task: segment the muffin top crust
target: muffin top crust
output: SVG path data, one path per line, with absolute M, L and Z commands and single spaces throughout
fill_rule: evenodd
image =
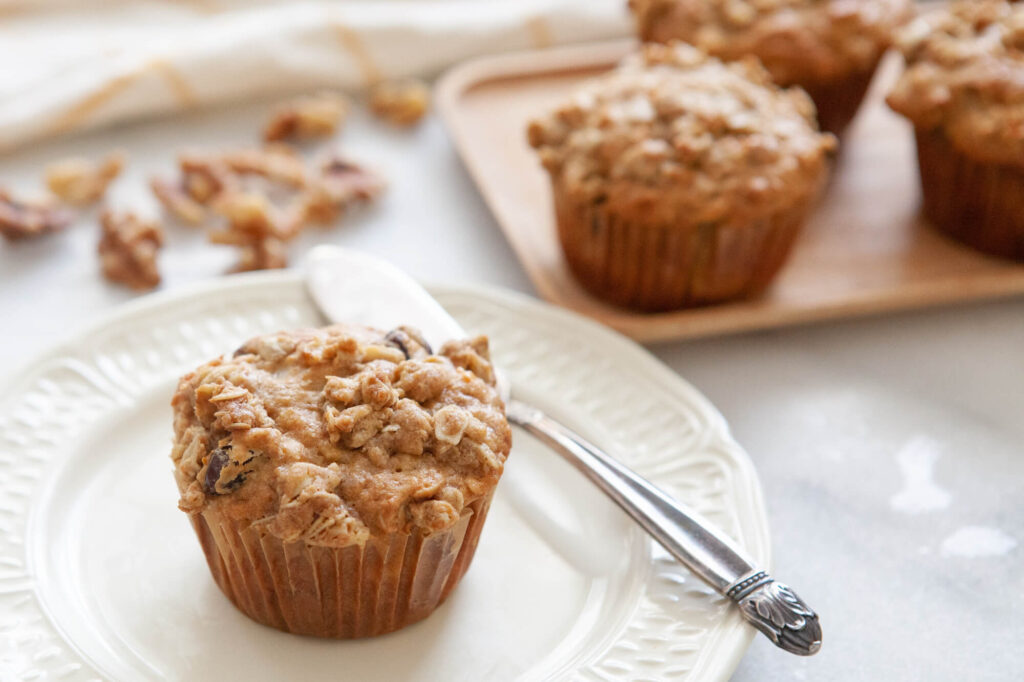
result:
M 752 59 L 726 64 L 686 44 L 647 44 L 609 73 L 590 81 L 550 114 L 528 125 L 528 138 L 561 193 L 566 191 L 575 201 L 605 203 L 609 211 L 627 216 L 641 210 L 647 222 L 703 223 L 710 221 L 735 221 L 739 225 L 789 205 L 817 189 L 826 173 L 826 155 L 836 146 L 834 137 L 817 131 L 811 99 L 800 89 L 783 90 L 772 84 L 766 71 Z
M 683 40 L 723 59 L 734 60 L 750 54 L 759 58 L 777 82 L 786 85 L 840 79 L 853 73 L 871 69 L 891 42 L 894 30 L 912 16 L 912 0 L 630 0 L 641 40 L 664 42 L 674 39 Z
M 417 530 L 430 534 L 456 525 L 465 506 L 488 494 L 496 486 L 511 445 L 510 431 L 498 393 L 485 337 L 449 342 L 435 355 L 414 330 L 401 327 L 388 333 L 359 326 L 339 325 L 270 335 L 250 339 L 229 358 L 215 359 L 183 377 L 172 401 L 175 434 L 172 455 L 182 511 L 194 514 L 212 508 L 233 521 L 251 524 L 285 541 L 302 541 L 313 546 L 340 547 L 365 542 L 370 536 Z
M 887 99 L 891 107 L 909 118 L 919 130 L 942 130 L 955 146 L 979 161 L 1024 166 L 1024 3 L 1012 4 L 1003 0 L 961 0 L 948 8 L 924 14 L 906 27 L 899 36 L 898 45 L 907 60 L 907 68 Z

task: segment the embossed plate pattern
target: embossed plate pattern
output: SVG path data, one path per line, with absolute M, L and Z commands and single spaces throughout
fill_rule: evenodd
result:
M 259 333 L 321 322 L 295 273 L 264 273 L 212 282 L 185 291 L 142 298 L 44 356 L 6 388 L 0 399 L 0 679 L 80 681 L 102 679 L 282 679 L 336 679 L 340 668 L 352 679 L 562 679 L 583 680 L 648 679 L 727 680 L 753 635 L 737 613 L 662 552 L 565 464 L 520 432 L 473 567 L 452 598 L 425 622 L 391 636 L 358 642 L 327 642 L 286 635 L 251 623 L 231 607 L 213 586 L 187 523 L 177 510 L 167 454 L 170 431 L 169 395 L 179 374 Z M 768 530 L 756 474 L 719 414 L 702 396 L 638 347 L 593 323 L 520 296 L 489 290 L 435 288 L 433 294 L 466 328 L 490 335 L 495 359 L 509 374 L 519 393 L 654 480 L 735 536 L 763 566 L 769 563 Z

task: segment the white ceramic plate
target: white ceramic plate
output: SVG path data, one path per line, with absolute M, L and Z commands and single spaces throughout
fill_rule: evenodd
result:
M 753 636 L 736 612 L 672 560 L 557 456 L 519 432 L 473 566 L 447 603 L 423 623 L 388 636 L 364 641 L 324 641 L 285 634 L 250 622 L 217 591 L 184 515 L 178 511 L 168 455 L 171 430 L 169 399 L 178 375 L 258 333 L 322 323 L 295 273 L 265 273 L 216 281 L 187 291 L 143 298 L 44 356 L 2 393 L 0 400 L 0 680 L 339 680 L 498 680 L 727 679 Z M 720 525 L 767 566 L 769 538 L 760 490 L 751 462 L 729 435 L 724 419 L 700 394 L 634 344 L 588 321 L 523 297 L 488 290 L 441 288 L 432 292 L 466 329 L 490 334 L 496 361 L 508 372 L 519 394 L 599 444 Z

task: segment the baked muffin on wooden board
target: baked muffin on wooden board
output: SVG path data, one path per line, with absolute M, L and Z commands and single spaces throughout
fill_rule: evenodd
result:
M 948 7 L 921 16 L 901 33 L 898 44 L 906 59 L 907 68 L 887 99 L 891 107 L 911 120 L 915 128 L 925 216 L 943 232 L 982 251 L 1024 261 L 1024 3 L 1012 4 L 1003 0 L 961 0 Z
M 293 633 L 343 639 L 388 633 L 425 618 L 447 597 L 469 566 L 512 440 L 483 337 L 448 343 L 435 355 L 413 330 L 399 329 L 387 333 L 364 327 L 338 326 L 260 336 L 244 344 L 232 357 L 213 360 L 182 378 L 173 400 L 175 437 L 172 455 L 181 508 L 189 515 L 217 585 L 240 610 L 258 622 Z
M 864 97 L 881 57 L 890 45 L 895 29 L 912 16 L 912 0 L 630 0 L 640 38 L 647 41 L 683 40 L 725 60 L 754 56 L 761 60 L 777 83 L 784 86 L 800 85 L 810 94 L 816 105 L 821 129 L 839 134 L 852 120 Z
M 686 44 L 648 44 L 624 60 L 616 70 L 590 81 L 550 114 L 529 124 L 528 137 L 552 180 L 559 238 L 572 273 L 588 290 L 606 301 L 641 310 L 663 310 L 715 302 L 755 293 L 767 286 L 784 261 L 827 176 L 828 157 L 835 147 L 834 136 L 817 131 L 813 104 L 801 89 L 781 90 L 754 59 L 725 64 Z

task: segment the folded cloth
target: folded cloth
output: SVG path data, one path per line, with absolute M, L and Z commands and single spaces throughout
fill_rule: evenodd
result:
M 416 75 L 430 77 L 451 64 L 478 54 L 624 36 L 630 30 L 625 0 L 347 0 L 300 2 L 281 0 L 0 0 L 0 51 L 6 64 L 0 71 L 0 151 L 46 137 L 214 103 L 328 87 L 357 89 L 381 80 Z

